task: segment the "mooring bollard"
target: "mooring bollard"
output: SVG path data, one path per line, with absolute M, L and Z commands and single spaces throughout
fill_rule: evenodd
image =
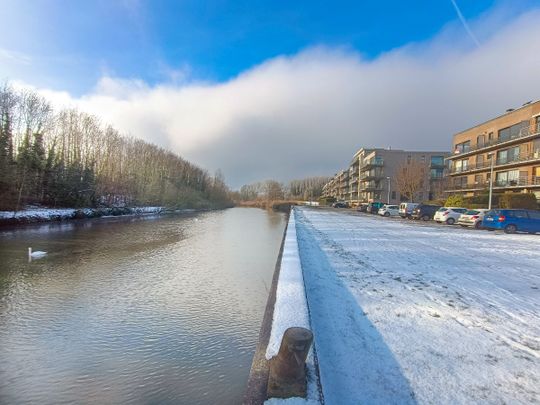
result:
M 270 367 L 267 391 L 267 396 L 280 398 L 301 397 L 306 397 L 306 385 L 305 362 L 311 345 L 313 340 L 313 335 L 310 330 L 300 327 L 291 327 L 286 330 L 283 336 L 278 355 L 270 360 Z

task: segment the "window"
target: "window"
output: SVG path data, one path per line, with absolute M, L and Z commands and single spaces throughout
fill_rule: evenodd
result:
M 499 186 L 514 186 L 518 185 L 519 177 L 519 170 L 512 170 L 510 171 L 500 172 L 496 173 L 496 184 Z
M 513 212 L 515 218 L 528 218 L 527 212 L 523 210 L 517 210 Z
M 488 135 L 488 142 L 492 141 L 493 139 L 493 132 L 490 132 Z
M 464 171 L 468 170 L 468 167 L 469 159 L 464 159 L 460 162 L 462 162 L 462 170 Z
M 518 146 L 508 150 L 508 161 L 511 162 L 519 160 L 520 152 L 520 147 Z
M 481 184 L 483 181 L 483 176 L 481 174 L 477 174 L 476 176 L 475 174 L 475 185 Z
M 394 191 L 391 192 L 391 197 L 392 199 L 396 199 L 396 192 Z
M 422 155 L 420 160 L 421 160 L 422 163 L 425 163 L 426 161 L 426 156 L 424 155 Z
M 497 152 L 497 159 L 496 164 L 503 164 L 507 163 L 508 159 L 508 150 L 502 150 Z
M 482 155 L 477 155 L 476 160 L 476 164 L 478 168 L 479 168 L 483 167 L 484 163 L 484 155 L 480 154 Z
M 431 156 L 431 165 L 434 166 L 444 166 L 444 156 Z
M 483 147 L 485 143 L 485 136 L 486 135 L 482 134 L 477 137 L 477 146 L 479 147 Z
M 458 153 L 462 153 L 469 152 L 470 150 L 470 141 L 466 141 L 459 144 L 456 144 L 455 148 L 455 152 Z
M 430 169 L 430 178 L 433 179 L 441 179 L 443 176 L 443 169 L 441 168 Z
M 458 188 L 462 188 L 466 186 L 467 184 L 467 176 L 463 176 L 454 179 L 454 186 L 456 186 Z
M 529 216 L 531 219 L 535 219 L 540 220 L 540 211 L 536 211 L 530 210 L 532 211 L 528 211 Z
M 411 162 L 411 155 L 408 155 L 407 158 L 407 164 L 410 164 Z
M 521 121 L 523 122 L 518 123 L 506 128 L 499 130 L 499 141 L 503 141 L 515 138 L 519 136 L 522 128 L 528 127 L 530 122 L 526 121 Z

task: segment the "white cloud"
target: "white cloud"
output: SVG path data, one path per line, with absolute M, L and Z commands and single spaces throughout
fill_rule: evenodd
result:
M 172 149 L 188 159 L 210 170 L 221 168 L 233 186 L 260 179 L 275 178 L 282 180 L 309 175 L 330 175 L 345 165 L 359 147 L 387 147 L 426 150 L 451 150 L 451 134 L 540 96 L 540 43 L 534 39 L 540 38 L 540 10 L 530 12 L 502 25 L 500 16 L 488 15 L 469 24 L 482 39 L 482 46 L 476 49 L 457 22 L 447 27 L 433 40 L 396 49 L 371 60 L 363 60 L 359 54 L 347 49 L 312 48 L 293 56 L 272 59 L 224 83 L 190 83 L 150 86 L 142 81 L 103 77 L 91 93 L 75 99 L 64 93 L 44 92 L 61 105 L 71 104 L 98 115 L 122 130 Z

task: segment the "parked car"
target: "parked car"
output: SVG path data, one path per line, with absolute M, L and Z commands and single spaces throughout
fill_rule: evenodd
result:
M 366 212 L 367 208 L 369 204 L 367 203 L 362 203 L 358 205 L 357 210 L 359 212 Z
M 382 216 L 388 217 L 393 216 L 399 216 L 399 206 L 395 205 L 384 205 L 383 207 L 378 210 L 378 214 Z
M 468 211 L 467 208 L 455 207 L 442 207 L 438 209 L 434 216 L 434 220 L 438 223 L 445 223 L 449 225 L 453 225 L 459 218 L 463 214 Z
M 485 209 L 473 209 L 467 211 L 459 217 L 457 223 L 464 227 L 473 227 L 479 230 L 482 226 L 482 221 L 485 215 L 485 214 L 489 210 Z
M 338 201 L 334 203 L 333 202 L 332 207 L 337 208 L 349 208 L 349 204 L 345 201 Z
M 370 202 L 367 207 L 366 212 L 373 214 L 377 214 L 379 209 L 385 204 L 381 202 Z
M 418 220 L 421 219 L 425 221 L 432 219 L 434 215 L 439 208 L 441 208 L 442 207 L 438 205 L 420 204 L 415 208 L 414 208 L 410 218 Z
M 540 211 L 536 210 L 514 209 L 496 209 L 487 212 L 484 217 L 482 224 L 483 227 L 489 230 L 502 229 L 506 233 L 524 232 L 533 233 L 540 232 Z
M 403 218 L 410 218 L 412 214 L 412 211 L 420 204 L 416 203 L 401 203 L 399 207 L 399 215 Z

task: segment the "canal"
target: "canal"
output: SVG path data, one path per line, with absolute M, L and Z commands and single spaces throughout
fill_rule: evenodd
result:
M 86 220 L 0 230 L 0 404 L 118 403 L 147 404 L 233 404 L 241 402 L 285 225 L 285 215 L 257 209 L 235 208 L 227 210 L 182 216 L 142 217 Z M 29 262 L 26 249 L 30 247 L 49 252 L 44 258 Z

